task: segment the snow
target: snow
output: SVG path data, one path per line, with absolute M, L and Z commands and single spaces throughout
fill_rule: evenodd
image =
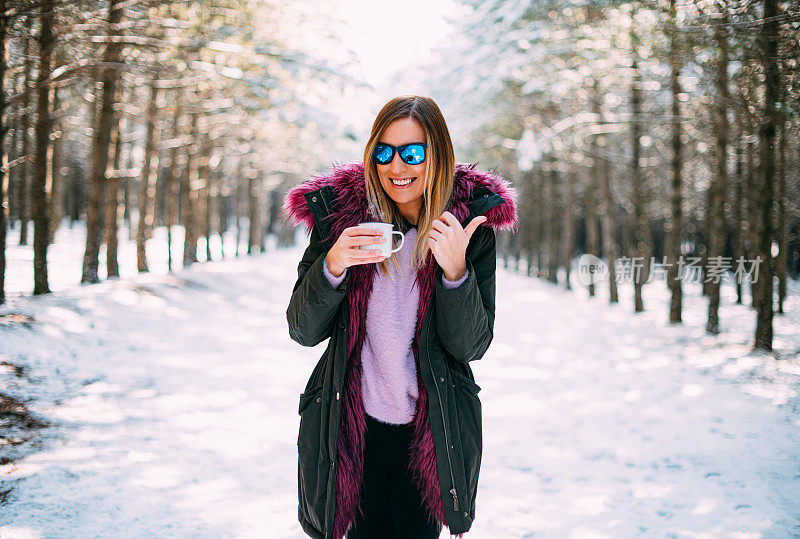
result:
M 297 399 L 326 343 L 307 349 L 289 340 L 285 315 L 303 245 L 277 250 L 271 237 L 265 254 L 198 264 L 171 274 L 165 272 L 163 230 L 157 229 L 150 244 L 153 274 L 137 274 L 130 244 L 121 239 L 121 279 L 79 287 L 82 229 L 61 229 L 50 257 L 53 294 L 28 298 L 27 248 L 9 244 L 12 297 L 0 312 L 33 316 L 31 325 L 0 324 L 0 360 L 24 366 L 24 377 L 0 371 L 0 385 L 53 427 L 41 431 L 40 448 L 0 467 L 0 492 L 11 489 L 0 506 L 0 538 L 166 537 L 305 537 L 297 522 Z M 749 351 L 755 317 L 750 307 L 733 305 L 732 287 L 724 287 L 720 337 L 704 335 L 706 304 L 696 283 L 685 286 L 685 324 L 671 327 L 666 323 L 668 294 L 663 282 L 649 283 L 643 292 L 646 312 L 634 315 L 631 283 L 620 282 L 620 304 L 609 305 L 605 285 L 590 299 L 582 287 L 571 291 L 506 268 L 498 261 L 495 338 L 486 356 L 472 364 L 483 405 L 484 450 L 474 526 L 466 537 L 608 538 L 613 537 L 788 537 L 800 535 L 800 415 L 798 408 L 800 321 L 797 283 L 791 282 L 786 315 L 775 317 L 776 356 Z

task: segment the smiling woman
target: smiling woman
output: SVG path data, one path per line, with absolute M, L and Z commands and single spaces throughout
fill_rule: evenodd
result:
M 300 398 L 299 469 L 299 518 L 304 530 L 314 538 L 392 537 L 436 538 L 444 525 L 457 537 L 470 529 L 474 516 L 482 444 L 479 390 L 467 362 L 482 358 L 493 338 L 496 257 L 494 228 L 514 228 L 517 224 L 513 189 L 500 177 L 454 161 L 453 145 L 442 113 L 430 97 L 407 95 L 390 100 L 378 113 L 365 146 L 363 162 L 337 166 L 328 174 L 314 178 L 291 190 L 283 207 L 311 229 L 311 241 L 301 261 L 287 313 L 290 337 L 302 345 L 313 346 L 330 337 L 331 341 L 316 366 Z M 392 225 L 404 234 L 405 241 L 391 257 L 395 264 L 359 246 L 382 242 L 375 229 L 359 225 L 373 220 Z

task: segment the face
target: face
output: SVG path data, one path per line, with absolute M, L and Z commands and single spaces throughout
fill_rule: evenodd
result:
M 395 201 L 402 215 L 412 223 L 416 224 L 423 198 L 426 169 L 430 148 L 428 148 L 426 160 L 416 165 L 409 165 L 400 158 L 399 152 L 395 152 L 392 161 L 386 165 L 376 164 L 377 171 L 382 187 L 391 199 Z M 377 141 L 397 147 L 396 146 L 417 142 L 427 143 L 424 131 L 418 121 L 412 118 L 401 118 L 390 123 Z M 407 185 L 399 185 L 395 182 L 404 183 L 411 180 Z

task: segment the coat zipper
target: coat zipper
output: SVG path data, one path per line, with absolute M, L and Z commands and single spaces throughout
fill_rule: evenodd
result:
M 426 352 L 428 357 L 429 367 L 433 378 L 437 393 L 437 397 L 439 401 L 440 409 L 445 437 L 446 452 L 452 488 L 448 491 L 452 494 L 454 509 L 457 513 L 459 511 L 457 491 L 456 491 L 450 455 L 450 446 L 447 434 L 447 426 L 442 404 L 441 396 L 435 374 L 433 371 L 429 349 L 430 329 L 429 332 L 426 336 Z
M 324 196 L 323 195 L 321 189 L 320 191 L 320 198 L 322 202 L 322 204 L 326 212 L 325 217 L 327 217 L 331 214 Z
M 326 496 L 326 511 L 331 518 L 331 522 L 333 522 L 335 511 L 335 496 Z M 343 337 L 345 353 L 345 364 L 348 354 L 348 341 L 349 337 L 347 331 L 347 321 L 341 325 L 343 332 Z M 333 458 L 333 461 L 338 463 L 338 439 L 339 433 L 337 428 L 337 441 L 335 445 L 337 456 Z M 344 310 L 346 315 L 344 320 L 349 320 L 349 308 L 345 303 Z M 330 539 L 334 530 L 326 530 L 325 539 Z M 340 424 L 341 406 L 339 409 L 339 414 L 337 417 L 337 424 Z M 336 474 L 339 471 L 334 468 L 333 481 L 336 482 Z M 340 391 L 343 391 L 343 388 L 336 388 Z M 330 511 L 333 506 L 334 511 Z

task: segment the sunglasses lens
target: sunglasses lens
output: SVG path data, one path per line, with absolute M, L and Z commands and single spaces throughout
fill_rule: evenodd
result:
M 425 152 L 425 147 L 420 144 L 411 144 L 404 148 L 400 155 L 402 160 L 407 164 L 414 165 L 424 162 L 426 157 Z
M 373 155 L 375 161 L 380 164 L 386 164 L 390 162 L 393 158 L 394 152 L 392 148 L 382 144 L 378 144 L 375 148 Z

